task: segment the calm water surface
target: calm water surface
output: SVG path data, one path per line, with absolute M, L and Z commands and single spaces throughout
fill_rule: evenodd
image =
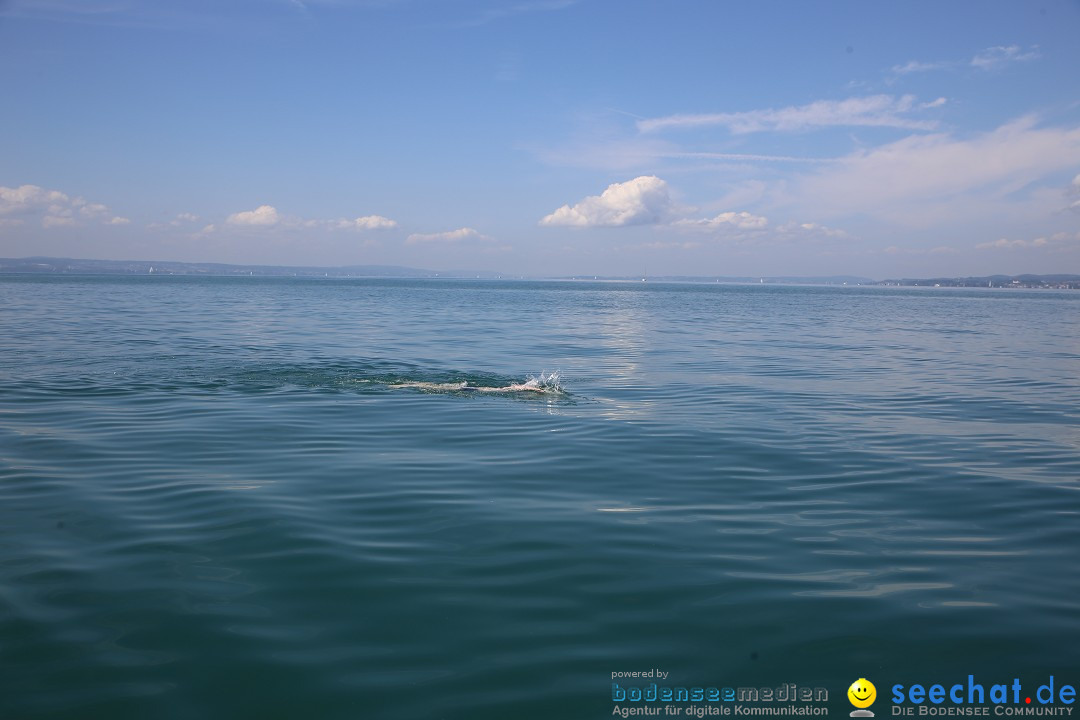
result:
M 612 671 L 662 668 L 678 685 L 821 685 L 829 688 L 831 716 L 846 716 L 845 687 L 857 677 L 874 678 L 882 698 L 892 683 L 947 682 L 982 673 L 990 682 L 1080 677 L 1080 293 L 985 290 L 242 278 L 2 276 L 0 285 L 0 718 L 610 718 Z M 563 392 L 496 395 L 393 387 L 412 382 L 508 385 L 544 371 L 561 371 Z

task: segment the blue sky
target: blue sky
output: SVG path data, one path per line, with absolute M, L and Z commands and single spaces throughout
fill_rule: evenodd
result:
M 882 277 L 1080 271 L 1080 2 L 829 3 L 660 0 L 221 0 L 0 0 L 0 55 L 6 68 L 0 125 L 0 255 L 320 265 L 399 264 L 435 269 L 470 268 L 521 274 L 676 274 L 711 275 L 848 274 Z

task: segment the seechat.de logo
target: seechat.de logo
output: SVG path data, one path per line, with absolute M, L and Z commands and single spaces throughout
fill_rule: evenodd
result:
M 874 717 L 874 713 L 866 708 L 870 707 L 874 702 L 876 698 L 876 688 L 871 682 L 864 678 L 858 678 L 848 689 L 847 695 L 850 702 L 857 709 L 850 713 L 850 717 Z

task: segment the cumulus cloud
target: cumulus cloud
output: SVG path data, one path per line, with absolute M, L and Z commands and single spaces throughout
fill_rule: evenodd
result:
M 91 221 L 107 224 L 118 224 L 109 219 L 114 217 L 106 205 L 99 203 L 92 203 L 81 197 L 71 197 L 67 194 L 57 190 L 50 190 L 34 185 L 27 184 L 14 188 L 0 186 L 0 217 L 7 216 L 5 225 L 21 224 L 24 217 L 40 217 L 42 226 L 46 228 L 70 226 L 78 225 L 80 221 L 86 222 Z
M 321 219 L 306 219 L 296 216 L 282 214 L 272 205 L 262 205 L 252 210 L 234 213 L 227 216 L 225 223 L 230 226 L 296 229 L 323 229 L 336 230 L 349 229 L 358 231 L 384 230 L 398 228 L 398 223 L 392 219 L 378 215 L 363 216 L 352 219 L 325 220 Z M 183 214 L 171 223 L 178 226 L 181 220 L 190 221 L 198 220 L 197 215 Z
M 672 211 L 672 203 L 667 184 L 656 176 L 641 176 L 625 182 L 611 184 L 601 195 L 587 197 L 573 206 L 564 205 L 540 220 L 542 226 L 613 227 L 633 225 L 655 224 L 665 219 Z
M 787 222 L 771 230 L 768 218 L 746 211 L 726 211 L 709 218 L 684 217 L 693 208 L 677 208 L 671 200 L 668 186 L 664 181 L 653 176 L 643 176 L 627 182 L 612 184 L 600 196 L 590 196 L 573 206 L 565 205 L 541 220 L 541 225 L 561 225 L 583 227 L 616 227 L 637 224 L 663 225 L 674 230 L 711 235 L 716 240 L 739 245 L 817 244 L 822 245 L 834 244 L 837 240 L 850 241 L 852 237 L 845 231 L 812 222 Z M 663 239 L 648 243 L 643 247 L 684 249 L 699 247 L 702 243 Z
M 118 216 L 114 216 L 109 220 L 107 224 L 114 225 L 127 225 L 131 223 L 131 221 L 129 218 Z
M 35 185 L 26 184 L 16 188 L 0 187 L 0 215 L 27 213 L 42 210 L 51 205 L 59 206 L 68 204 L 70 200 L 66 194 L 55 190 L 47 190 Z
M 712 218 L 704 219 L 682 219 L 675 222 L 675 226 L 713 231 L 733 229 L 742 230 L 755 230 L 764 229 L 768 223 L 767 218 L 746 212 L 738 212 L 730 211 L 719 214 Z
M 985 70 L 994 70 L 1011 63 L 1031 61 L 1040 57 L 1036 45 L 1025 51 L 1018 45 L 997 46 L 986 49 L 976 54 L 970 61 L 970 66 Z
M 398 227 L 398 223 L 391 219 L 377 215 L 370 215 L 356 218 L 352 220 L 340 220 L 336 222 L 335 227 L 342 229 L 352 229 L 360 231 L 393 229 Z
M 679 114 L 637 121 L 637 127 L 642 132 L 652 132 L 660 130 L 707 126 L 723 126 L 735 135 L 766 131 L 798 131 L 835 126 L 874 126 L 926 130 L 932 130 L 937 126 L 935 122 L 906 116 L 917 108 L 915 95 L 906 95 L 898 97 L 883 94 L 871 96 L 851 98 L 841 101 L 823 100 L 800 106 L 729 113 L 701 114 Z
M 229 215 L 226 220 L 227 224 L 245 226 L 271 226 L 277 224 L 280 220 L 277 210 L 273 206 L 267 205 L 263 205 L 253 210 L 240 212 Z
M 478 241 L 485 242 L 493 239 L 472 228 L 463 227 L 455 230 L 429 234 L 415 233 L 408 236 L 405 243 L 410 245 L 431 243 L 442 244 L 448 244 L 461 243 L 467 241 Z
M 80 197 L 72 201 L 73 207 L 77 208 L 80 215 L 90 218 L 97 218 L 109 214 L 107 206 L 96 203 L 89 203 L 84 199 Z

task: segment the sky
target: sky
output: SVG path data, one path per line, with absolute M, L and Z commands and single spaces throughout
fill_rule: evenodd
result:
M 1080 271 L 1080 1 L 830 3 L 690 0 L 0 0 L 0 61 L 6 69 L 0 104 L 0 255 L 301 265 L 391 264 L 436 270 L 481 270 L 527 275 L 858 275 L 877 279 Z

